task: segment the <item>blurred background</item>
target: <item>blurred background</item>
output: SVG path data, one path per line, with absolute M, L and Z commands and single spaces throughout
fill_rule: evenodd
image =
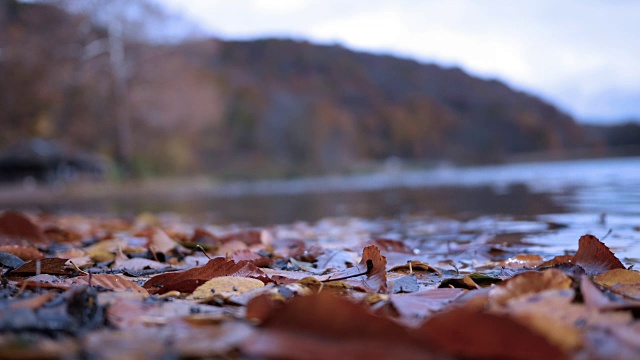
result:
M 585 182 L 585 174 L 616 168 L 606 175 L 625 179 L 617 188 L 627 191 L 637 183 L 640 151 L 640 43 L 639 2 L 631 1 L 415 1 L 331 1 L 67 0 L 35 1 L 0 0 L 0 206 L 34 206 L 56 211 L 80 198 L 93 200 L 83 208 L 96 208 L 95 197 L 120 198 L 116 209 L 150 210 L 212 207 L 210 199 L 198 207 L 192 197 L 261 196 L 269 211 L 284 214 L 266 220 L 285 221 L 304 216 L 300 209 L 321 208 L 307 217 L 343 214 L 370 215 L 431 210 L 439 203 L 451 214 L 479 208 L 505 194 L 558 192 L 557 181 L 542 190 L 531 190 L 552 170 L 564 180 L 563 195 Z M 369 200 L 341 201 L 342 195 L 320 206 L 313 200 L 268 198 L 271 194 L 317 193 L 320 187 L 329 192 L 366 193 Z M 504 207 L 490 210 L 509 213 L 558 211 L 558 201 L 527 198 L 520 208 Z M 626 211 L 640 213 L 639 193 L 605 196 L 609 207 L 621 197 L 632 200 Z M 470 204 L 469 186 L 488 186 L 485 196 Z M 451 191 L 451 201 L 433 199 L 444 185 Z M 565 161 L 560 167 L 539 167 L 538 162 Z M 611 161 L 575 162 L 623 156 L 628 159 Z M 147 196 L 132 206 L 132 195 Z M 372 191 L 388 191 L 370 200 Z M 537 168 L 517 167 L 535 161 Z M 246 206 L 234 210 L 240 219 Z M 406 189 L 420 189 L 420 196 Z

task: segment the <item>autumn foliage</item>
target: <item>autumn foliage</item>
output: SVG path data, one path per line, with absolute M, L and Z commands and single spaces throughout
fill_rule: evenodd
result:
M 27 214 L 6 211 L 0 215 L 0 250 L 0 262 L 3 268 L 0 307 L 0 343 L 4 358 L 97 356 L 103 358 L 213 357 L 322 359 L 331 358 L 425 358 L 524 359 L 633 358 L 640 354 L 638 321 L 640 274 L 625 268 L 607 246 L 590 234 L 579 238 L 577 252 L 544 262 L 532 255 L 516 255 L 510 261 L 489 261 L 475 269 L 465 267 L 466 259 L 454 255 L 420 254 L 404 242 L 362 234 L 343 227 L 340 245 L 322 235 L 321 228 L 301 228 L 301 224 L 241 230 L 210 225 L 162 220 L 145 215 L 133 220 Z M 28 350 L 17 344 L 28 333 L 32 345 Z M 47 235 L 50 228 L 62 229 L 70 236 Z M 486 243 L 478 243 L 475 253 L 489 250 Z M 304 234 L 304 241 L 290 237 Z M 509 267 L 500 264 L 525 264 Z

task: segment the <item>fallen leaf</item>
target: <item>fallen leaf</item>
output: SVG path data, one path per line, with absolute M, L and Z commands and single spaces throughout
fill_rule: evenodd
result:
M 413 260 L 415 261 L 408 261 L 406 264 L 394 266 L 388 271 L 393 272 L 398 272 L 406 274 L 411 274 L 416 273 L 427 272 L 436 273 L 440 278 L 443 274 L 437 269 L 424 262 Z
M 358 255 L 355 253 L 343 250 L 338 250 L 328 249 L 323 254 L 317 257 L 316 264 L 317 269 L 325 270 L 328 269 L 342 269 L 351 266 L 355 265 L 358 261 L 353 258 Z
M 452 278 L 448 278 L 443 280 L 438 287 L 443 288 L 450 287 L 466 289 L 472 289 L 489 287 L 495 284 L 502 282 L 503 280 L 499 278 L 486 275 L 478 273 L 470 273 L 472 274 Z
M 25 277 L 41 274 L 72 276 L 77 273 L 65 266 L 67 259 L 53 258 L 43 258 L 45 259 L 33 260 L 28 262 L 16 269 L 5 275 L 10 278 Z
M 12 244 L 24 242 L 35 244 L 43 244 L 47 243 L 47 240 L 42 229 L 28 217 L 21 213 L 13 211 L 5 211 L 0 216 L 0 240 L 2 240 L 3 244 Z
M 364 248 L 362 257 L 358 266 L 334 273 L 326 277 L 317 278 L 323 282 L 334 281 L 339 280 L 345 283 L 364 290 L 368 292 L 386 292 L 387 288 L 386 277 L 386 258 L 380 254 L 380 252 L 375 245 L 370 245 Z
M 544 262 L 544 260 L 541 256 L 532 254 L 519 254 L 515 256 L 502 261 L 498 265 L 513 269 L 532 268 L 538 266 Z
M 527 272 L 516 275 L 509 279 L 505 280 L 490 290 L 489 295 L 489 299 L 496 304 L 503 305 L 511 300 L 521 296 L 540 292 L 552 289 L 568 289 L 572 283 L 572 279 L 560 271 L 555 269 L 548 269 L 540 272 L 534 271 Z
M 11 269 L 16 269 L 20 267 L 26 263 L 22 259 L 15 255 L 10 253 L 0 251 L 0 265 Z
M 392 295 L 388 298 L 395 310 L 404 318 L 415 320 L 420 320 L 436 312 L 441 310 L 449 303 L 466 292 L 461 289 L 444 288 L 442 289 L 434 289 L 424 290 L 408 294 L 396 295 Z
M 611 305 L 614 302 L 601 292 L 601 290 L 594 285 L 587 275 L 582 275 L 580 282 L 580 291 L 582 295 L 583 301 L 586 307 L 591 308 L 597 309 L 601 310 Z
M 264 286 L 263 282 L 259 280 L 247 277 L 231 276 L 223 276 L 219 277 L 215 277 L 196 288 L 193 292 L 187 299 L 198 300 L 207 300 L 215 296 L 220 296 L 224 298 L 242 294 L 254 289 L 260 288 Z
M 612 269 L 593 278 L 593 281 L 597 284 L 606 288 L 613 292 L 635 300 L 640 300 L 640 272 L 624 269 Z
M 415 276 L 411 275 L 407 275 L 388 281 L 391 288 L 391 293 L 395 294 L 400 293 L 410 293 L 415 292 L 419 290 L 419 285 Z
M 186 293 L 191 293 L 198 287 L 214 277 L 225 276 L 230 276 L 251 277 L 262 281 L 266 283 L 271 281 L 264 272 L 254 265 L 246 261 L 235 262 L 233 261 L 228 261 L 223 258 L 214 258 L 205 265 L 180 272 L 161 274 L 153 277 L 145 283 L 143 287 L 148 290 L 150 294 L 161 294 L 174 290 Z
M 558 255 L 560 256 L 555 256 L 555 257 L 538 265 L 539 268 L 549 267 L 554 266 L 560 264 L 570 263 L 574 260 L 572 255 Z
M 588 276 L 598 275 L 612 269 L 624 269 L 624 265 L 620 261 L 610 250 L 608 247 L 594 236 L 586 234 L 579 239 L 579 247 L 571 262 L 582 267 Z
M 374 245 L 378 247 L 382 252 L 397 252 L 407 254 L 414 254 L 413 250 L 409 247 L 403 242 L 395 240 L 383 238 L 378 238 L 369 242 L 370 245 Z
M 254 335 L 241 346 L 242 351 L 251 357 L 262 358 L 337 359 L 342 358 L 383 359 L 387 358 L 416 359 L 432 358 L 435 354 L 431 352 L 428 345 L 421 343 L 412 337 L 408 330 L 390 319 L 377 316 L 369 312 L 365 306 L 325 293 L 295 298 L 281 306 L 275 306 L 269 310 L 269 303 L 263 304 L 263 322 Z M 269 299 L 262 296 L 257 301 L 264 301 Z
M 434 348 L 455 358 L 492 359 L 514 359 L 523 360 L 546 359 L 563 359 L 567 357 L 565 353 L 561 348 L 550 342 L 544 336 L 507 316 L 468 310 L 464 308 L 459 308 L 431 316 L 424 323 L 416 332 L 428 343 L 432 344 Z
M 259 267 L 263 267 L 266 266 L 272 262 L 271 258 L 261 256 L 255 253 L 248 249 L 240 249 L 242 250 L 237 250 L 227 254 L 226 259 L 236 261 L 236 262 L 244 260 L 248 261 Z
M 34 247 L 30 246 L 18 245 L 6 245 L 0 246 L 0 252 L 4 252 L 15 255 L 21 259 L 21 260 L 26 261 L 40 259 L 44 258 L 44 254 Z
M 168 265 L 160 262 L 144 258 L 121 259 L 117 258 L 112 267 L 112 269 L 120 270 L 141 271 L 139 270 L 153 269 L 157 270 L 162 269 L 169 267 Z
M 8 306 L 8 311 L 15 311 L 21 309 L 29 309 L 34 310 L 40 307 L 46 303 L 50 301 L 58 295 L 52 292 L 48 292 L 40 295 L 37 295 L 33 297 L 10 302 Z

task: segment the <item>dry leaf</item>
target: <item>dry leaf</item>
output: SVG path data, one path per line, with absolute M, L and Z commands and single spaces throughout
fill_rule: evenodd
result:
M 554 266 L 560 264 L 570 263 L 574 260 L 572 255 L 558 255 L 560 256 L 555 256 L 555 257 L 538 265 L 539 268 L 549 267 Z
M 372 244 L 364 248 L 362 258 L 359 265 L 339 272 L 334 273 L 326 277 L 318 277 L 318 280 L 324 282 L 340 280 L 347 284 L 369 292 L 387 292 L 386 271 L 386 258 L 381 255 L 377 247 Z
M 2 239 L 4 245 L 27 243 L 36 244 L 43 244 L 47 243 L 47 239 L 42 229 L 28 217 L 21 213 L 13 211 L 5 211 L 0 216 L 0 239 Z
M 420 342 L 413 338 L 407 329 L 387 318 L 379 317 L 369 312 L 365 306 L 325 293 L 295 298 L 281 306 L 273 306 L 269 298 L 263 295 L 251 301 L 261 303 L 261 311 L 254 311 L 255 306 L 249 305 L 250 313 L 260 313 L 260 317 L 264 319 L 256 334 L 243 344 L 242 350 L 251 357 L 262 358 L 337 359 L 355 358 L 370 359 L 419 359 L 432 358 L 433 354 L 428 345 Z
M 636 300 L 640 300 L 640 272 L 624 269 L 613 269 L 596 276 L 593 279 L 595 283 L 604 287 L 616 293 Z
M 588 276 L 598 275 L 612 269 L 624 269 L 624 265 L 620 261 L 610 250 L 605 244 L 592 235 L 584 235 L 579 240 L 579 246 L 578 250 L 573 258 L 572 263 L 576 264 L 582 267 Z
M 462 308 L 458 308 L 432 316 L 416 331 L 427 343 L 432 344 L 434 348 L 455 358 L 492 359 L 517 359 L 526 360 L 549 359 L 562 359 L 567 357 L 562 349 L 549 341 L 543 336 L 510 317 L 469 310 Z
M 196 288 L 192 294 L 186 299 L 201 300 L 207 300 L 215 296 L 220 296 L 224 298 L 242 294 L 254 289 L 260 288 L 264 286 L 263 282 L 259 280 L 251 278 L 234 276 L 222 276 L 220 277 L 216 277 L 208 281 Z
M 43 259 L 30 261 L 18 268 L 5 275 L 10 278 L 25 277 L 41 274 L 71 276 L 75 275 L 75 271 L 70 269 L 66 266 L 67 259 L 53 258 L 47 258 Z
M 26 261 L 40 259 L 44 258 L 44 254 L 35 248 L 31 246 L 17 245 L 6 245 L 0 246 L 0 252 L 5 252 L 16 256 L 20 258 L 21 260 Z
M 261 256 L 255 253 L 248 249 L 240 249 L 242 250 L 237 250 L 227 254 L 226 259 L 236 261 L 236 262 L 244 260 L 248 261 L 259 267 L 263 267 L 266 266 L 272 262 L 271 258 Z
M 500 305 L 504 305 L 512 299 L 525 295 L 537 293 L 547 290 L 556 289 L 562 290 L 567 289 L 572 285 L 572 279 L 560 271 L 555 269 L 549 269 L 539 272 L 533 271 L 523 273 L 516 275 L 509 279 L 503 281 L 490 290 L 489 296 L 490 300 L 495 303 Z
M 397 272 L 406 274 L 410 274 L 423 272 L 427 272 L 436 273 L 440 278 L 443 274 L 437 269 L 424 262 L 413 260 L 415 261 L 408 261 L 406 264 L 393 266 L 389 271 L 392 272 Z
M 391 295 L 389 299 L 397 312 L 403 317 L 410 319 L 420 319 L 435 312 L 443 309 L 445 305 L 449 303 L 464 293 L 464 289 L 441 288 L 443 289 L 432 289 L 420 291 L 408 294 L 396 295 Z
M 161 294 L 174 290 L 186 293 L 191 293 L 198 287 L 214 277 L 225 276 L 230 276 L 251 277 L 262 281 L 266 283 L 272 281 L 258 267 L 246 261 L 241 261 L 237 263 L 233 261 L 227 261 L 222 258 L 214 258 L 203 266 L 180 272 L 161 274 L 153 277 L 144 284 L 144 288 L 148 290 L 150 294 Z

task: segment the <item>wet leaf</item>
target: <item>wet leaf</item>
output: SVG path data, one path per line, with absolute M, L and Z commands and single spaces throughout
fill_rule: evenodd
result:
M 236 261 L 228 261 L 222 258 L 216 258 L 209 261 L 206 265 L 188 270 L 180 272 L 160 274 L 150 279 L 144 284 L 144 288 L 148 290 L 150 294 L 161 294 L 175 290 L 180 292 L 189 293 L 193 292 L 196 288 L 212 278 L 222 276 L 237 276 L 254 278 L 265 282 L 271 282 L 267 275 L 254 265 L 246 261 L 234 262 Z
M 579 246 L 578 250 L 573 258 L 572 262 L 582 267 L 588 276 L 598 275 L 612 269 L 624 269 L 624 265 L 620 261 L 610 250 L 605 244 L 592 235 L 584 235 L 579 240 Z
M 466 291 L 459 289 L 443 288 L 445 289 L 432 289 L 415 292 L 410 294 L 394 295 L 390 296 L 390 302 L 401 316 L 410 319 L 416 319 L 421 320 L 427 316 L 443 309 L 446 305 L 462 295 Z
M 17 256 L 10 253 L 0 251 L 0 265 L 11 269 L 16 269 L 22 266 L 25 262 Z
M 613 269 L 592 278 L 596 284 L 603 286 L 611 291 L 629 298 L 637 300 L 640 300 L 640 272 L 624 269 Z
M 538 272 L 536 271 L 527 272 L 516 275 L 511 278 L 504 281 L 492 288 L 489 294 L 490 300 L 497 304 L 503 305 L 512 299 L 525 295 L 537 293 L 548 290 L 556 289 L 561 290 L 570 288 L 572 282 L 571 278 L 560 271 L 555 269 L 550 269 Z
M 524 360 L 545 359 L 562 359 L 567 357 L 564 351 L 559 347 L 550 342 L 543 336 L 508 316 L 472 311 L 461 308 L 452 310 L 429 317 L 417 332 L 424 340 L 442 352 L 457 358 L 490 359 L 520 359 Z
M 391 293 L 395 294 L 400 293 L 410 293 L 415 292 L 419 290 L 419 286 L 416 277 L 412 275 L 407 275 L 399 278 L 395 279 L 389 281 L 391 289 Z
M 519 254 L 503 261 L 498 265 L 513 269 L 532 268 L 538 266 L 544 262 L 544 260 L 541 256 L 537 255 L 529 254 Z
M 489 287 L 502 281 L 502 279 L 478 273 L 474 273 L 459 277 L 445 279 L 440 283 L 439 288 L 443 288 L 450 287 L 466 289 L 474 289 L 478 287 Z
M 539 268 L 549 267 L 561 264 L 569 263 L 573 261 L 573 256 L 571 255 L 558 255 L 560 256 L 555 256 L 555 257 L 538 265 Z
M 195 289 L 188 299 L 201 300 L 206 300 L 216 296 L 220 296 L 224 298 L 243 294 L 254 289 L 260 288 L 264 286 L 263 282 L 259 280 L 251 278 L 234 276 L 221 276 L 209 280 Z

